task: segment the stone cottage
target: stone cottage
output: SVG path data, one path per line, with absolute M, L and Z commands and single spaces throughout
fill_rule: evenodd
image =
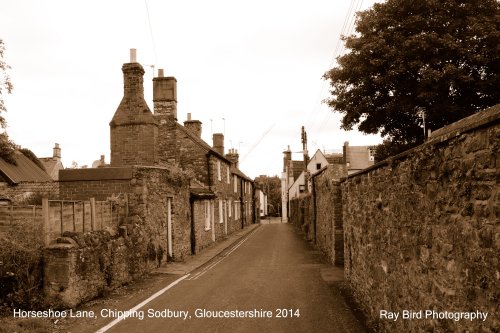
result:
M 192 227 L 192 252 L 194 253 L 234 231 L 255 222 L 256 218 L 255 186 L 253 181 L 240 170 L 238 164 L 239 156 L 237 150 L 231 149 L 225 154 L 223 133 L 214 133 L 212 146 L 201 139 L 202 123 L 198 120 L 192 119 L 190 112 L 183 126 L 177 120 L 177 80 L 173 77 L 165 77 L 162 69 L 153 80 L 154 117 L 157 121 L 158 126 L 157 151 L 158 164 L 171 165 L 190 172 L 194 176 L 191 183 Z
M 226 235 L 255 221 L 254 183 L 238 169 L 238 155 L 235 150 L 224 155 L 224 139 L 222 134 L 214 134 L 214 142 L 212 147 L 201 139 L 201 122 L 188 117 L 183 126 L 177 122 L 177 80 L 173 77 L 165 77 L 161 68 L 153 82 L 154 113 L 150 110 L 144 98 L 143 74 L 145 69 L 136 61 L 135 50 L 131 50 L 131 61 L 122 66 L 124 81 L 124 95 L 110 123 L 111 164 L 88 169 L 60 170 L 60 185 L 61 199 L 82 199 L 94 197 L 98 200 L 125 195 L 129 199 L 130 214 L 136 213 L 158 236 L 156 241 L 166 246 L 168 257 L 176 260 L 195 253 Z

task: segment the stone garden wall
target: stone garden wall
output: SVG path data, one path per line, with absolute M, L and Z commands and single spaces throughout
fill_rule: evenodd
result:
M 500 296 L 499 262 L 500 242 L 500 187 L 498 183 L 500 175 L 500 107 L 496 106 L 437 131 L 427 143 L 392 158 L 350 177 L 341 185 L 345 244 L 345 278 L 361 307 L 370 320 L 378 323 L 383 332 L 417 332 L 428 331 L 451 332 L 492 332 L 499 327 L 498 308 Z M 432 311 L 444 315 L 446 311 L 454 315 L 461 312 L 489 312 L 487 320 L 462 320 L 433 318 Z M 412 310 L 424 318 L 409 320 L 401 319 L 404 310 Z M 382 311 L 400 312 L 400 319 L 395 321 L 382 317 Z M 425 319 L 425 310 L 432 314 Z

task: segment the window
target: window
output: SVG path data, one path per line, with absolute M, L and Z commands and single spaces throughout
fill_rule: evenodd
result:
M 211 228 L 211 215 L 212 217 L 210 206 L 211 206 L 209 200 L 204 200 L 204 208 L 205 226 L 205 230 L 210 230 Z
M 230 218 L 232 215 L 232 202 L 230 199 L 228 202 L 228 214 Z
M 217 171 L 218 179 L 220 182 L 222 178 L 221 175 L 221 164 L 220 160 L 217 160 Z
M 235 201 L 234 204 L 234 216 L 235 220 L 238 220 L 240 217 L 240 203 L 239 201 Z
M 224 222 L 223 207 L 223 201 L 221 200 L 219 200 L 219 223 L 223 223 Z
M 230 168 L 231 167 L 227 166 L 227 184 L 230 184 Z
M 321 169 L 321 163 L 317 163 L 316 165 L 316 169 L 319 170 Z
M 237 177 L 235 174 L 233 177 L 234 188 L 234 192 L 237 193 L 237 184 L 238 186 L 237 181 Z

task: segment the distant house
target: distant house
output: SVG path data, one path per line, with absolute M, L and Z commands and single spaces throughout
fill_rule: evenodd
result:
M 315 153 L 309 160 L 307 167 L 308 176 L 310 177 L 320 170 L 328 165 L 333 164 L 343 164 L 342 154 L 332 154 L 326 155 L 318 149 Z M 291 199 L 298 197 L 302 193 L 311 191 L 311 186 L 310 182 L 306 183 L 306 174 L 303 168 L 302 171 L 294 180 L 291 184 L 288 189 L 288 198 Z M 296 161 L 292 161 L 292 164 Z M 304 163 L 302 161 L 302 166 Z
M 308 160 L 307 170 L 303 160 L 292 160 L 292 153 L 289 147 L 284 151 L 283 170 L 281 178 L 281 187 L 282 211 L 283 221 L 286 222 L 288 214 L 288 204 L 290 200 L 297 197 L 303 193 L 311 191 L 310 177 L 328 165 L 344 165 L 344 168 L 338 168 L 339 173 L 339 177 L 354 173 L 364 169 L 374 164 L 374 146 L 350 146 L 349 142 L 345 142 L 343 148 L 343 153 L 326 154 L 317 149 L 313 157 Z M 347 173 L 343 175 L 346 169 Z
M 345 164 L 347 165 L 348 175 L 354 173 L 364 169 L 374 164 L 375 146 L 350 146 L 349 142 L 345 142 L 343 148 L 343 154 L 345 158 Z
M 38 194 L 53 197 L 57 196 L 58 192 L 58 188 L 57 184 L 44 169 L 29 158 L 21 151 L 17 150 L 13 153 L 14 164 L 8 162 L 0 157 L 0 197 L 5 200 L 8 199 L 13 203 L 19 203 L 23 202 L 31 196 Z
M 45 168 L 46 171 L 52 179 L 57 181 L 59 178 L 59 170 L 65 169 L 64 168 L 64 167 L 61 160 L 61 148 L 60 148 L 58 143 L 55 143 L 55 145 L 53 149 L 53 156 L 51 157 L 45 157 L 39 158 L 40 162 L 42 163 Z

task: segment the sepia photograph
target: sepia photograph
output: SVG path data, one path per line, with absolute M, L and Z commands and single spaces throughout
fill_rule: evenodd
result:
M 0 0 L 0 333 L 209 332 L 455 333 L 500 331 L 500 0 L 274 0 L 234 1 L 110 0 L 106 1 Z

